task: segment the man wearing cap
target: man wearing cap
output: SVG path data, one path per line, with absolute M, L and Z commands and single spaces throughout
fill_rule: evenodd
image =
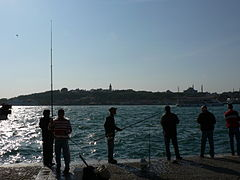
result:
M 237 111 L 233 110 L 233 106 L 232 104 L 228 104 L 228 112 L 227 110 L 224 114 L 226 122 L 226 127 L 229 129 L 229 133 L 230 145 L 232 155 L 235 155 L 234 144 L 234 135 L 236 140 L 237 146 L 237 155 L 240 156 L 240 138 L 239 123 L 240 119 Z
M 116 164 L 118 162 L 114 159 L 113 158 L 114 144 L 115 130 L 120 131 L 122 131 L 123 130 L 119 128 L 115 125 L 115 121 L 114 117 L 116 114 L 116 112 L 117 108 L 111 107 L 109 110 L 110 114 L 106 119 L 105 123 L 104 124 L 105 131 L 105 135 L 107 139 L 108 151 L 108 163 Z
M 210 112 L 208 111 L 207 106 L 205 106 L 205 105 L 201 107 L 201 111 L 202 111 L 199 115 L 197 121 L 200 125 L 200 128 L 202 132 L 201 143 L 201 152 L 200 157 L 203 158 L 204 158 L 204 155 L 206 143 L 206 142 L 208 138 L 210 149 L 210 155 L 213 159 L 214 157 L 214 143 L 213 136 L 214 126 L 216 122 L 215 116 Z

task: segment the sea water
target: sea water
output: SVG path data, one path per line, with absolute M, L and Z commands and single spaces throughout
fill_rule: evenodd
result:
M 157 158 L 165 156 L 165 148 L 163 138 L 162 129 L 160 125 L 160 118 L 164 111 L 164 106 L 154 105 L 139 105 L 137 106 L 117 106 L 117 113 L 115 120 L 118 127 L 122 128 L 129 127 L 120 132 L 116 133 L 114 156 L 118 159 L 130 159 L 149 158 Z M 42 116 L 43 109 L 51 108 L 47 106 L 13 106 L 12 113 L 7 120 L 0 121 L 0 164 L 26 162 L 42 162 L 42 147 L 41 130 L 39 127 L 39 120 Z M 58 109 L 63 108 L 66 116 L 70 121 L 72 125 L 73 131 L 71 135 L 70 148 L 71 156 L 71 160 L 76 162 L 80 160 L 79 153 L 87 160 L 102 160 L 107 159 L 107 152 L 106 139 L 100 137 L 104 137 L 104 124 L 106 116 L 108 116 L 108 110 L 110 106 L 54 106 L 54 114 L 56 115 Z M 200 140 L 201 134 L 197 120 L 198 115 L 200 112 L 200 107 L 180 107 L 172 106 L 172 112 L 178 115 L 180 122 L 178 126 L 178 139 L 180 152 L 182 156 L 187 155 L 199 155 L 200 151 Z M 217 121 L 214 132 L 215 153 L 230 153 L 228 131 L 226 127 L 223 113 L 226 111 L 226 106 L 209 107 L 209 111 L 215 115 Z M 239 105 L 235 105 L 234 108 L 239 111 Z M 207 154 L 209 150 L 207 144 L 206 149 Z M 136 125 L 128 127 L 131 123 Z M 149 118 L 154 115 L 156 116 Z

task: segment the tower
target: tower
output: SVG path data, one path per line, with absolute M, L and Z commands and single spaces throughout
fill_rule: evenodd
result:
M 112 91 L 112 87 L 111 82 L 109 86 L 109 91 Z
M 203 94 L 203 85 L 201 85 L 201 91 Z

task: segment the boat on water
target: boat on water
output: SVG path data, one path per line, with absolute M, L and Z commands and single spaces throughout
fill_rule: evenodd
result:
M 12 105 L 6 104 L 2 104 L 2 107 L 0 109 L 0 120 L 4 120 L 8 119 L 8 115 L 12 113 L 11 112 Z
M 200 107 L 204 105 L 205 105 L 209 107 L 216 106 L 222 106 L 225 104 L 223 103 L 218 100 L 213 98 L 208 98 L 198 97 L 196 98 L 186 98 L 179 100 L 177 104 L 175 104 L 179 107 Z

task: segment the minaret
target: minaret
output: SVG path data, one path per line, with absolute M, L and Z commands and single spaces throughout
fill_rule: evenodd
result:
M 109 86 L 109 91 L 112 91 L 112 87 L 111 82 Z

